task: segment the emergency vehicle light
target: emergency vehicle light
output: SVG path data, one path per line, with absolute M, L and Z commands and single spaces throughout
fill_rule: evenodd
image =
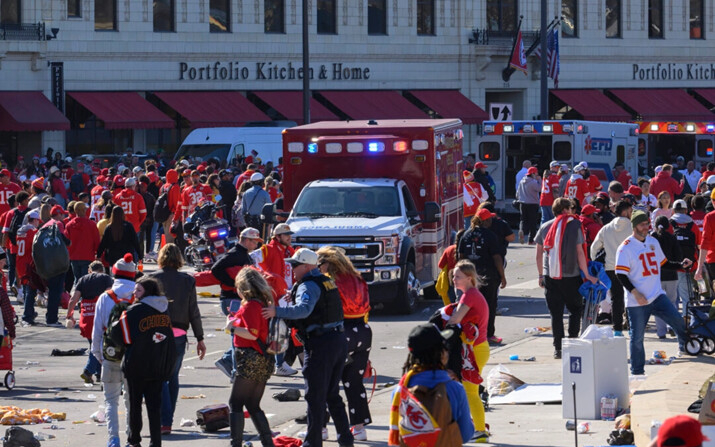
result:
M 544 124 L 542 128 L 542 131 L 545 132 L 553 132 L 553 125 L 551 124 Z
M 711 124 L 708 124 L 706 127 L 707 132 L 714 132 L 715 130 L 715 125 Z
M 311 154 L 314 154 L 318 152 L 318 144 L 316 143 L 309 143 L 307 147 L 307 152 Z
M 713 154 L 713 149 L 712 147 L 708 147 L 707 149 L 706 147 L 706 155 L 708 156 L 712 156 Z
M 350 153 L 359 153 L 363 151 L 363 144 L 359 142 L 349 142 L 347 145 L 347 152 Z
M 374 153 L 380 152 L 384 152 L 385 146 L 386 145 L 382 142 L 372 142 L 368 143 L 368 151 Z
M 407 151 L 407 142 L 405 141 L 395 141 L 393 144 L 393 150 L 396 152 L 403 152 Z
M 568 133 L 573 132 L 573 125 L 571 124 L 563 124 L 562 128 L 565 133 Z M 551 126 L 550 124 L 549 126 Z
M 514 131 L 514 126 L 510 124 L 505 124 L 503 127 L 503 132 L 506 133 L 510 133 Z
M 695 125 L 693 124 L 687 124 L 685 128 L 687 132 L 691 132 L 695 131 Z
M 659 130 L 659 125 L 657 124 L 651 124 L 650 126 L 650 130 L 651 132 L 655 132 Z
M 484 133 L 493 133 L 494 131 L 494 125 L 484 125 Z
M 678 125 L 673 123 L 669 123 L 671 124 L 667 124 L 667 132 L 678 132 Z
M 428 141 L 426 140 L 413 140 L 412 143 L 412 149 L 415 150 L 424 150 L 428 149 Z
M 302 164 L 302 159 L 299 157 L 291 157 L 290 162 L 291 165 L 298 165 Z
M 338 153 L 342 152 L 342 144 L 340 143 L 327 143 L 325 146 L 326 153 Z
M 299 153 L 303 151 L 303 143 L 299 142 L 292 142 L 288 143 L 288 152 L 295 153 Z
M 534 126 L 530 124 L 524 124 L 522 129 L 524 133 L 529 133 L 534 132 Z

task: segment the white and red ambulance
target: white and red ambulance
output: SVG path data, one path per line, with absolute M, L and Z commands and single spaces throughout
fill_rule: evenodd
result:
M 287 221 L 294 233 L 293 245 L 315 249 L 327 244 L 342 247 L 369 285 L 372 307 L 388 306 L 393 310 L 403 313 L 414 312 L 419 295 L 437 279 L 439 257 L 450 243 L 452 236 L 462 225 L 462 190 L 461 179 L 463 131 L 461 121 L 454 119 L 429 120 L 391 120 L 336 122 L 320 122 L 287 129 L 283 132 L 283 159 L 286 173 L 283 181 L 284 209 L 291 212 Z
M 685 161 L 695 160 L 695 170 L 700 170 L 702 164 L 714 161 L 714 154 L 713 149 L 715 141 L 715 121 L 709 122 L 700 122 L 648 121 L 646 122 L 637 122 L 640 134 L 638 141 L 638 154 L 640 174 L 645 174 L 652 171 L 653 167 L 666 163 L 673 163 L 677 156 L 682 156 Z

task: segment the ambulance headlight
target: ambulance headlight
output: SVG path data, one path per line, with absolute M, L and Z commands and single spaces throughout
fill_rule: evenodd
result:
M 383 256 L 376 260 L 375 264 L 380 265 L 393 265 L 397 263 L 397 257 L 400 245 L 400 239 L 399 235 L 393 235 L 389 237 L 379 238 L 383 245 Z

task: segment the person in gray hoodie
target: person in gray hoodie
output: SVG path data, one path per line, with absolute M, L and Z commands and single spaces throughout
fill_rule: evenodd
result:
M 521 214 L 520 221 L 520 234 L 527 238 L 530 245 L 535 245 L 534 239 L 539 227 L 539 203 L 541 187 L 541 183 L 536 167 L 530 167 L 525 175 L 519 183 L 517 193 L 517 199 L 520 204 L 520 210 Z
M 591 246 L 590 253 L 592 260 L 604 263 L 606 272 L 611 281 L 611 292 L 612 304 L 611 317 L 615 336 L 622 336 L 623 326 L 623 315 L 625 310 L 624 295 L 624 290 L 615 273 L 615 259 L 618 246 L 633 233 L 630 218 L 632 211 L 632 206 L 629 200 L 619 200 L 616 204 L 615 209 L 616 217 L 598 232 Z

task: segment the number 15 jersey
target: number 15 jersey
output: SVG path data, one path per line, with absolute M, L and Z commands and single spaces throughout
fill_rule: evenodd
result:
M 642 243 L 632 235 L 625 240 L 617 249 L 615 268 L 615 274 L 626 274 L 635 288 L 645 296 L 649 303 L 665 292 L 662 287 L 660 275 L 660 269 L 667 261 L 658 241 L 648 235 Z M 626 298 L 626 307 L 636 307 L 641 306 L 629 291 Z

